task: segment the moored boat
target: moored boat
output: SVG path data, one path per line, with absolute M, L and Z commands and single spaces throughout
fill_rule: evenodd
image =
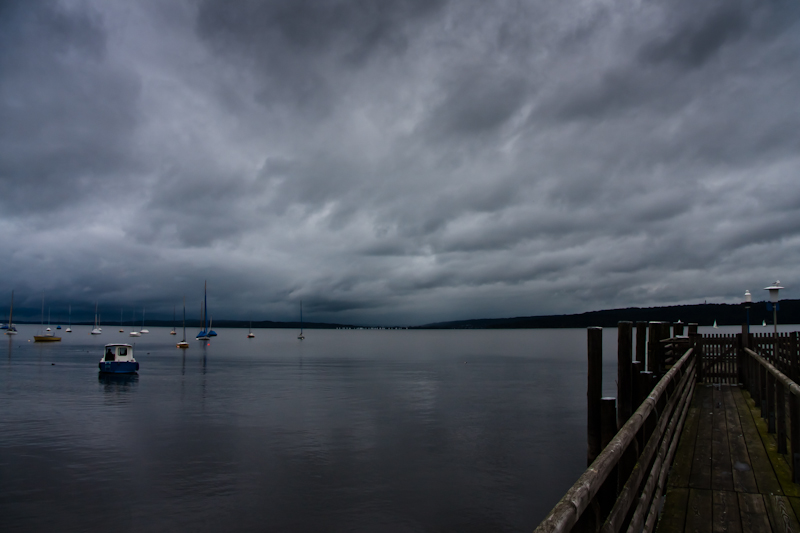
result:
M 189 347 L 189 343 L 186 340 L 185 309 L 185 298 L 184 296 L 183 309 L 183 337 L 181 341 L 176 344 L 177 348 L 185 349 Z
M 44 295 L 42 301 L 42 318 L 40 334 L 38 335 L 34 335 L 34 342 L 57 342 L 61 341 L 61 338 L 52 333 L 48 327 L 46 332 L 42 331 L 44 328 L 43 318 L 44 304 Z
M 98 335 L 102 334 L 102 330 L 99 326 L 98 312 L 98 305 L 96 302 L 96 308 L 94 326 L 90 333 L 92 335 Z
M 9 314 L 9 320 L 8 324 L 4 329 L 6 328 L 5 335 L 17 335 L 17 330 L 13 323 L 13 307 L 14 291 L 12 290 L 11 298 L 11 302 Z
M 101 373 L 127 374 L 136 373 L 139 369 L 139 363 L 134 359 L 133 346 L 129 344 L 106 344 L 103 356 L 99 363 L 99 369 Z
M 202 341 L 210 340 L 211 336 L 216 336 L 216 333 L 212 332 L 208 321 L 207 304 L 207 282 L 205 282 L 204 287 L 204 300 L 201 304 L 201 327 L 203 328 L 196 336 L 196 340 L 204 340 Z

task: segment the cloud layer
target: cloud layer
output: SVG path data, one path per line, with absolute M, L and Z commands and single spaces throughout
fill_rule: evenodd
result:
M 780 278 L 789 297 L 798 297 L 800 246 L 800 106 L 800 7 L 785 1 L 639 2 L 540 2 L 354 1 L 140 2 L 122 5 L 88 1 L 13 3 L 0 7 L 0 256 L 0 295 L 15 289 L 19 309 L 38 310 L 43 293 L 50 306 L 90 309 L 96 300 L 107 309 L 145 307 L 168 315 L 185 294 L 193 311 L 207 278 L 217 317 L 283 320 L 296 318 L 300 300 L 313 320 L 375 324 L 415 324 L 439 320 L 577 312 L 603 308 L 709 301 L 736 301 Z

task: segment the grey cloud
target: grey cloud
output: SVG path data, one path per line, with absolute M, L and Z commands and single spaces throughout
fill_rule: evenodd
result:
M 95 300 L 111 315 L 145 305 L 153 315 L 167 313 L 187 295 L 191 317 L 207 278 L 215 317 L 296 320 L 301 298 L 310 320 L 407 324 L 483 316 L 509 316 L 738 298 L 748 280 L 779 277 L 790 288 L 798 285 L 793 266 L 800 259 L 797 186 L 800 73 L 797 66 L 799 8 L 780 2 L 617 2 L 610 6 L 568 0 L 557 4 L 461 2 L 208 2 L 5 3 L 0 34 L 0 235 L 1 292 L 15 289 L 21 305 L 37 316 L 42 291 L 53 305 L 91 311 Z
M 454 73 L 452 78 L 443 83 L 441 90 L 446 96 L 445 100 L 431 112 L 427 127 L 438 136 L 448 136 L 454 134 L 476 134 L 486 131 L 490 132 L 504 123 L 516 112 L 525 101 L 527 90 L 527 81 L 516 73 L 508 73 L 483 66 L 479 68 L 470 68 Z
M 702 65 L 711 58 L 726 44 L 742 37 L 748 29 L 752 8 L 748 10 L 744 2 L 712 2 L 708 13 L 691 13 L 695 16 L 688 17 L 668 36 L 643 45 L 638 56 L 643 62 L 661 63 L 667 61 L 673 61 L 688 67 L 696 68 Z
M 54 2 L 6 4 L 0 26 L 0 178 L 6 191 L 0 200 L 6 211 L 19 214 L 68 208 L 94 194 L 96 189 L 114 189 L 118 185 L 106 179 L 108 175 L 137 165 L 132 153 L 132 134 L 137 122 L 138 79 L 123 69 L 106 61 L 106 35 L 99 15 L 65 8 Z

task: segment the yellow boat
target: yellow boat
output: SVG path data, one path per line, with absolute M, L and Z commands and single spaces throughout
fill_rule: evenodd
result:
M 37 342 L 58 342 L 62 340 L 61 338 L 54 335 L 34 335 L 34 341 Z
M 46 333 L 39 335 L 34 335 L 34 342 L 57 342 L 62 341 L 60 337 L 55 336 L 55 334 L 51 332 L 52 333 Z M 44 303 L 44 296 L 42 299 L 42 329 L 44 329 L 43 319 Z M 47 331 L 51 330 L 48 326 Z M 49 323 L 49 316 L 48 318 L 48 325 Z

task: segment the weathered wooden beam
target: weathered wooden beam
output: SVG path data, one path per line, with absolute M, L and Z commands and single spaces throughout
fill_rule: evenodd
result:
M 618 322 L 618 373 L 617 386 L 618 390 L 617 395 L 617 427 L 622 427 L 633 412 L 633 406 L 632 363 L 632 322 Z
M 800 405 L 798 405 L 798 398 L 791 395 L 789 396 L 790 410 L 790 427 L 791 453 L 792 479 L 794 483 L 800 483 Z M 800 377 L 800 366 L 798 350 L 799 345 L 797 332 L 792 332 L 790 336 L 790 365 L 791 370 L 790 377 L 796 383 Z
M 776 416 L 777 414 L 776 427 L 777 451 L 781 454 L 786 454 L 787 450 L 786 411 L 785 413 L 786 399 L 783 384 L 779 381 L 775 383 L 776 403 Z
M 643 321 L 638 321 L 636 324 L 636 361 L 641 362 L 644 366 L 646 363 L 647 333 L 648 322 Z M 646 368 L 642 368 L 639 370 L 643 370 Z
M 672 415 L 668 432 L 668 436 L 665 437 L 656 462 L 660 462 L 659 466 L 654 465 L 652 472 L 658 471 L 657 481 L 655 487 L 655 491 L 651 500 L 644 527 L 644 531 L 654 531 L 654 524 L 661 511 L 661 507 L 658 503 L 663 493 L 667 477 L 674 458 L 693 395 L 694 391 L 694 387 L 689 387 L 688 392 L 683 399 L 681 404 L 679 417 Z M 669 439 L 669 445 L 664 455 L 663 448 Z M 636 511 L 630 525 L 632 526 L 636 520 Z M 627 531 L 632 531 L 630 526 Z
M 651 321 L 648 328 L 647 359 L 647 370 L 653 372 L 657 373 L 659 370 L 658 366 L 660 361 L 658 355 L 658 350 L 660 346 L 661 330 L 661 322 Z
M 632 504 L 638 496 L 641 483 L 645 476 L 650 470 L 649 466 L 658 447 L 662 437 L 676 405 L 685 399 L 687 392 L 693 390 L 694 382 L 694 371 L 695 365 L 694 361 L 689 364 L 678 385 L 677 393 L 672 396 L 660 418 L 653 433 L 650 437 L 631 474 L 622 489 L 617 500 L 601 530 L 604 533 L 615 533 L 619 531 L 629 511 Z
M 551 533 L 568 532 L 577 522 L 619 461 L 620 458 L 631 443 L 646 419 L 654 409 L 656 403 L 665 390 L 668 383 L 682 373 L 693 358 L 691 348 L 686 353 L 661 380 L 651 393 L 592 464 L 567 492 L 535 530 L 538 533 Z
M 587 330 L 588 357 L 587 382 L 587 467 L 595 460 L 602 450 L 601 441 L 601 407 L 602 385 L 602 328 L 594 327 Z

